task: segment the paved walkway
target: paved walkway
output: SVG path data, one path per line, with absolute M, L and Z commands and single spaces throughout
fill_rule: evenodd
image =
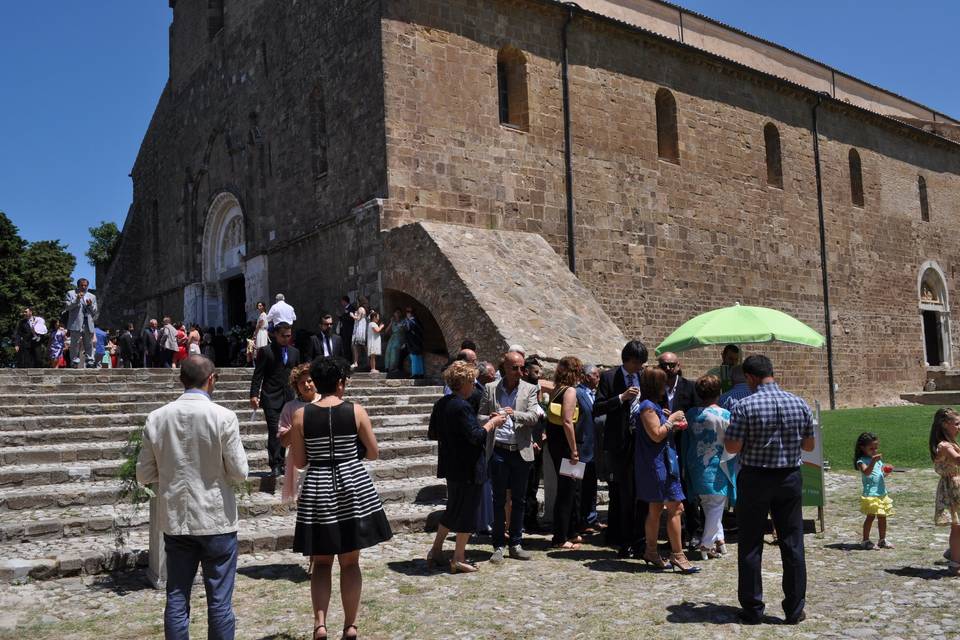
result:
M 947 529 L 932 526 L 935 474 L 925 470 L 895 474 L 888 484 L 898 510 L 889 527 L 894 550 L 862 551 L 856 548 L 861 520 L 857 510 L 860 481 L 854 474 L 828 474 L 827 534 L 807 537 L 809 581 L 807 620 L 797 628 L 778 626 L 742 627 L 734 622 L 737 609 L 735 545 L 731 557 L 700 563 L 705 570 L 695 577 L 647 572 L 637 561 L 618 560 L 609 549 L 588 545 L 573 554 L 547 551 L 547 538 L 534 536 L 529 539 L 536 559 L 525 563 L 509 561 L 498 567 L 482 562 L 480 571 L 472 575 L 427 574 L 423 560 L 431 535 L 408 533 L 365 553 L 363 561 L 365 583 L 360 629 L 365 638 L 735 638 L 960 638 L 956 604 L 960 580 L 947 577 L 944 565 L 936 563 L 946 544 Z M 0 638 L 160 638 L 164 596 L 144 586 L 142 573 L 36 582 L 0 587 Z M 308 585 L 302 559 L 286 551 L 242 557 L 235 598 L 240 639 L 308 638 L 311 625 Z M 779 559 L 775 547 L 768 547 L 764 562 L 769 614 L 780 616 Z M 205 637 L 204 602 L 201 588 L 195 593 L 193 637 Z M 332 611 L 331 632 L 337 630 L 342 619 L 338 603 Z M 483 562 L 489 555 L 489 548 L 473 547 L 473 557 Z

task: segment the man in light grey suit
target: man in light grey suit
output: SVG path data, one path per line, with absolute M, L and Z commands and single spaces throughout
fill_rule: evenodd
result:
M 525 360 L 522 354 L 512 351 L 504 355 L 501 365 L 502 379 L 485 385 L 479 408 L 480 422 L 488 420 L 491 415 L 501 412 L 508 416 L 507 422 L 488 434 L 486 451 L 493 488 L 494 517 L 493 528 L 493 542 L 494 552 L 490 562 L 498 563 L 503 561 L 506 529 L 505 514 L 506 492 L 510 490 L 512 503 L 509 527 L 509 554 L 512 558 L 526 560 L 532 556 L 521 547 L 527 481 L 534 458 L 532 430 L 538 421 L 538 387 L 521 380 Z
M 67 292 L 65 302 L 65 310 L 68 314 L 66 329 L 70 332 L 70 346 L 72 366 L 76 368 L 83 366 L 90 368 L 95 366 L 94 358 L 95 340 L 94 326 L 99 313 L 96 296 L 87 290 L 89 285 L 88 280 L 81 277 L 77 282 L 76 289 Z M 85 358 L 85 364 L 81 365 L 80 356 L 81 344 Z
M 191 590 L 198 566 L 202 566 L 208 613 L 208 638 L 234 639 L 235 627 L 232 599 L 236 572 L 238 516 L 236 496 L 232 485 L 247 479 L 248 465 L 239 430 L 238 418 L 234 412 L 211 401 L 217 375 L 213 362 L 205 356 L 193 355 L 184 360 L 180 368 L 180 379 L 186 390 L 178 399 L 149 413 L 143 432 L 142 446 L 137 463 L 137 480 L 142 484 L 156 483 L 157 516 L 164 538 L 167 574 L 164 628 L 166 638 L 188 638 Z

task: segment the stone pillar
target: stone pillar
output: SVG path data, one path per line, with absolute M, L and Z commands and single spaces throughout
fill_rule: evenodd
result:
M 155 589 L 164 589 L 166 581 L 166 559 L 163 535 L 157 514 L 157 498 L 151 498 L 149 502 L 149 541 L 147 578 Z
M 205 320 L 204 309 L 204 287 L 202 283 L 195 283 L 184 286 L 183 318 L 185 322 L 202 324 Z
M 244 276 L 246 300 L 246 311 L 248 319 L 256 320 L 256 301 L 263 301 L 269 309 L 273 301 L 269 291 L 268 268 L 268 255 L 264 253 L 245 260 L 244 267 Z

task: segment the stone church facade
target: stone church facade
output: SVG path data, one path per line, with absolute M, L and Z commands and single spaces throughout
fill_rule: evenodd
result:
M 99 282 L 107 324 L 166 314 L 216 327 L 253 319 L 255 303 L 282 291 L 310 330 L 343 293 L 367 296 L 378 309 L 413 304 L 428 325 L 429 349 L 454 351 L 464 337 L 475 337 L 488 357 L 515 341 L 551 360 L 570 352 L 592 361 L 615 364 L 625 335 L 654 346 L 688 317 L 733 302 L 777 307 L 831 336 L 831 352 L 774 345 L 753 348 L 771 354 L 786 384 L 826 404 L 831 376 L 838 407 L 888 401 L 922 386 L 929 367 L 950 366 L 958 349 L 953 308 L 960 187 L 960 128 L 955 120 L 803 57 L 667 3 L 650 0 L 584 0 L 578 8 L 550 0 L 331 0 L 326 2 L 246 0 L 169 0 L 174 15 L 170 31 L 170 74 L 132 172 L 133 200 L 115 257 Z M 719 360 L 712 348 L 681 355 L 689 378 Z

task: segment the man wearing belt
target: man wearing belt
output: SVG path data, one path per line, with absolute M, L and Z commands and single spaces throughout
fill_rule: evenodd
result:
M 724 441 L 727 452 L 740 454 L 741 469 L 737 477 L 737 518 L 739 529 L 738 560 L 738 595 L 742 610 L 738 616 L 744 624 L 760 623 L 764 612 L 761 574 L 763 543 L 767 513 L 771 513 L 779 537 L 783 572 L 782 585 L 784 593 L 783 606 L 786 624 L 796 624 L 804 620 L 806 581 L 802 512 L 801 450 L 812 451 L 815 445 L 812 411 L 802 399 L 780 389 L 775 381 L 772 362 L 764 355 L 752 355 L 743 362 L 743 371 L 753 394 L 743 399 L 734 407 Z
M 521 380 L 525 360 L 522 354 L 512 351 L 504 355 L 501 366 L 502 379 L 485 385 L 479 408 L 479 420 L 484 423 L 490 416 L 502 411 L 509 417 L 503 425 L 489 432 L 486 449 L 493 489 L 494 520 L 493 525 L 493 542 L 494 552 L 490 562 L 499 563 L 504 560 L 506 491 L 510 489 L 512 502 L 509 530 L 509 556 L 516 559 L 527 560 L 532 556 L 521 547 L 527 481 L 534 457 L 532 430 L 538 420 L 538 387 Z

